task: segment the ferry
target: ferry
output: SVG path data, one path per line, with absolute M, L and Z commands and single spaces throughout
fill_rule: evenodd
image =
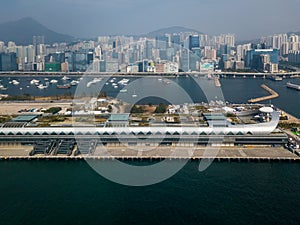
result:
M 300 85 L 294 84 L 289 82 L 285 85 L 289 88 L 294 89 L 300 91 Z

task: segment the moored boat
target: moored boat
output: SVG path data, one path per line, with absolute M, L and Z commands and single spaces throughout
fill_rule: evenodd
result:
M 274 75 L 270 77 L 271 80 L 276 81 L 282 81 L 283 79 L 283 78 L 279 76 Z
M 58 81 L 54 79 L 53 78 L 50 82 L 51 84 L 55 84 L 59 82 Z
M 65 76 L 61 79 L 64 80 L 70 80 L 70 78 L 66 76 Z
M 72 86 L 69 84 L 65 84 L 63 85 L 57 85 L 57 88 L 60 89 L 68 89 Z
M 30 84 L 33 85 L 38 85 L 40 81 L 35 79 L 34 79 L 30 81 Z
M 285 85 L 289 88 L 294 89 L 300 91 L 300 85 L 296 84 L 294 84 L 289 82 Z

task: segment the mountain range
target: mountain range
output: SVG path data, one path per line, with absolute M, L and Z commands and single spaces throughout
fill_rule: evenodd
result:
M 30 17 L 26 17 L 18 20 L 4 23 L 0 24 L 0 40 L 5 42 L 12 41 L 19 45 L 28 45 L 33 43 L 33 36 L 45 36 L 45 43 L 50 44 L 60 42 L 65 42 L 69 43 L 75 40 L 75 38 L 71 36 L 66 34 L 62 34 L 49 29 L 34 19 Z M 166 34 L 179 33 L 189 32 L 203 34 L 203 33 L 196 30 L 180 26 L 173 26 L 171 27 L 165 28 L 150 32 L 144 35 L 139 35 L 136 37 L 140 36 L 152 38 Z M 254 40 L 242 41 L 237 41 L 240 43 L 259 42 L 259 38 Z M 294 34 L 300 35 L 300 31 L 298 32 L 289 32 L 289 34 L 293 33 Z
M 75 39 L 72 36 L 58 33 L 49 29 L 32 18 L 28 17 L 17 20 L 0 24 L 0 40 L 5 42 L 12 41 L 19 45 L 28 45 L 33 43 L 33 36 L 44 36 L 45 42 L 51 44 L 57 42 L 70 42 Z

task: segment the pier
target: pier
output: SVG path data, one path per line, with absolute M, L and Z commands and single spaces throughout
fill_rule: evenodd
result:
M 268 96 L 261 97 L 248 100 L 249 103 L 256 103 L 262 101 L 264 101 L 272 99 L 279 97 L 279 94 L 267 86 L 267 85 L 264 84 L 260 86 L 265 90 L 271 94 Z

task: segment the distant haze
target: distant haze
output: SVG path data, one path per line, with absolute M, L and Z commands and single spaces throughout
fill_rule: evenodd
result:
M 100 35 L 117 34 L 144 34 L 161 28 L 173 26 L 182 26 L 194 29 L 212 35 L 222 33 L 235 33 L 239 40 L 250 39 L 259 37 L 263 35 L 300 30 L 300 15 L 299 11 L 300 7 L 300 0 L 189 0 L 76 0 L 11 0 L 1 2 L 0 13 L 0 23 L 18 19 L 29 16 L 34 18 L 49 28 L 58 32 L 72 35 L 78 37 L 95 37 Z

